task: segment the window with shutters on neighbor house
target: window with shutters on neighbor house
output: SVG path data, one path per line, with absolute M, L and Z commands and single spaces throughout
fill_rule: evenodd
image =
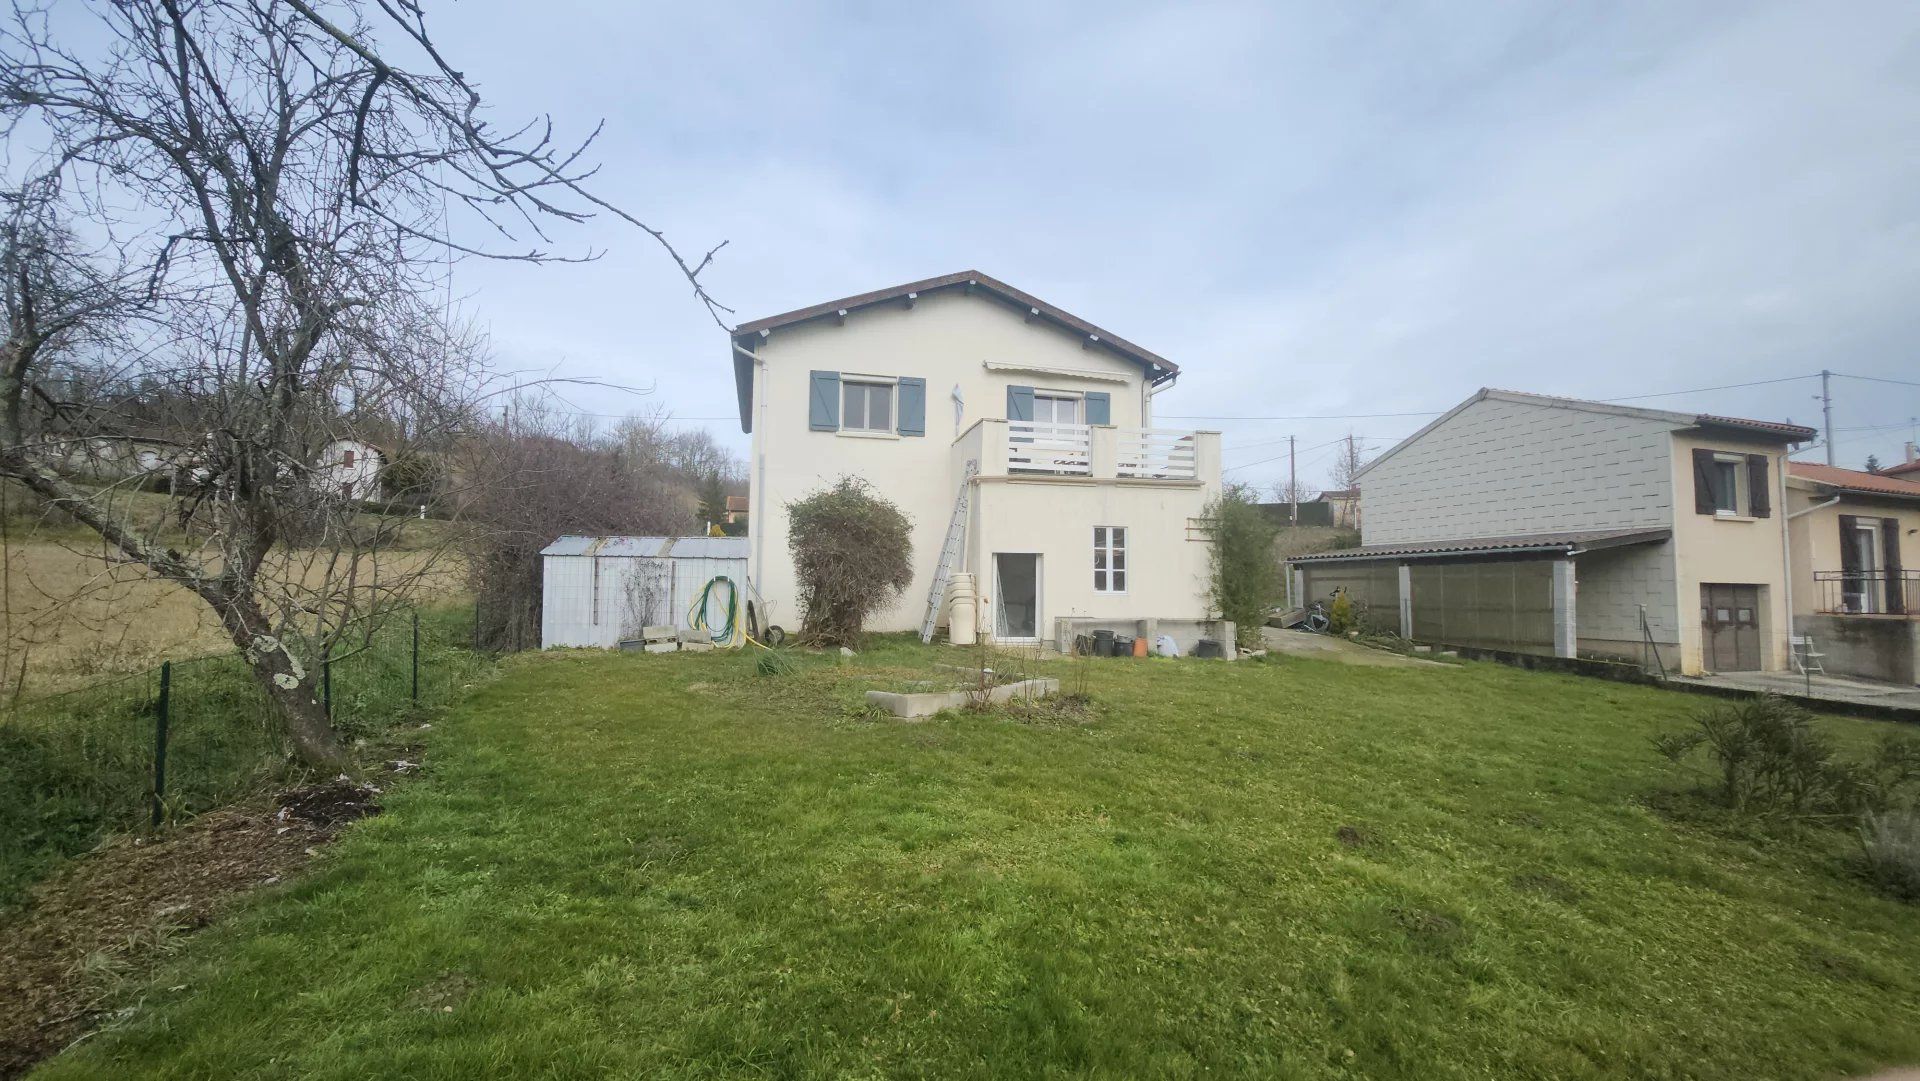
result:
M 1767 455 L 1719 451 L 1706 448 L 1697 448 L 1692 451 L 1695 485 L 1695 513 L 1732 518 L 1765 518 L 1770 516 L 1771 488 L 1769 459 Z

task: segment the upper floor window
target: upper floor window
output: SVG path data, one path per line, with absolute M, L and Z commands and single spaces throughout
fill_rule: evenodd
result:
M 346 449 L 343 451 L 342 462 L 343 466 L 351 468 L 355 465 L 356 459 L 356 452 L 352 449 Z
M 1696 448 L 1692 450 L 1695 510 L 1697 514 L 1739 518 L 1745 517 L 1764 518 L 1770 516 L 1771 474 L 1768 454 L 1719 451 L 1707 448 Z
M 1715 501 L 1715 512 L 1719 514 L 1738 515 L 1745 502 L 1742 498 L 1744 462 L 1739 456 L 1717 455 L 1712 467 L 1716 475 L 1716 481 L 1712 488 Z
M 808 374 L 808 429 L 819 432 L 837 432 L 852 435 L 917 437 L 926 435 L 926 382 L 923 377 L 843 374 L 839 372 L 814 370 Z
M 1033 421 L 1038 424 L 1071 425 L 1081 423 L 1081 399 L 1077 396 L 1068 396 L 1036 392 L 1033 401 Z
M 885 383 L 873 383 L 842 380 L 842 397 L 841 430 L 893 433 L 893 405 L 894 385 Z

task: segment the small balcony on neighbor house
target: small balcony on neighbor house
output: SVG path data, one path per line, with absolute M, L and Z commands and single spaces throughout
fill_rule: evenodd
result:
M 953 455 L 956 477 L 967 459 L 976 460 L 980 476 L 1039 481 L 1105 481 L 1192 486 L 1218 482 L 1220 471 L 1219 432 L 1019 421 L 989 418 L 975 422 L 954 441 Z
M 1920 570 L 1881 569 L 1867 570 L 1815 571 L 1814 576 L 1817 589 L 1816 613 L 1821 615 L 1874 616 L 1897 619 L 1920 620 Z

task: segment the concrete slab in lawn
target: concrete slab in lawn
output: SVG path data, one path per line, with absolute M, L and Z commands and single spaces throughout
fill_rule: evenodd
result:
M 1324 659 L 1357 666 L 1450 668 L 1454 666 L 1371 648 L 1343 638 L 1302 631 L 1262 628 L 1263 643 L 1271 650 L 1292 655 Z

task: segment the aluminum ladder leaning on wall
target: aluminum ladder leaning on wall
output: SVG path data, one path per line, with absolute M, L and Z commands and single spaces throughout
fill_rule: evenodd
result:
M 923 645 L 932 641 L 948 583 L 963 542 L 972 481 L 978 473 L 978 459 L 968 459 L 965 464 L 950 524 L 930 588 L 926 613 L 921 631 Z

